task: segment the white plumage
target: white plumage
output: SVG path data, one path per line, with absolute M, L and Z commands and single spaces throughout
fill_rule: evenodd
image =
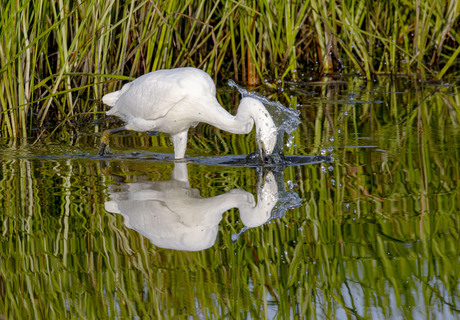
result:
M 103 155 L 111 133 L 123 130 L 146 131 L 157 131 L 171 134 L 173 142 L 175 158 L 184 158 L 187 142 L 187 136 L 189 128 L 196 125 L 200 122 L 204 122 L 226 131 L 237 134 L 246 134 L 250 132 L 255 122 L 257 142 L 264 153 L 268 155 L 272 154 L 276 144 L 277 128 L 265 107 L 259 100 L 248 97 L 242 99 L 235 117 L 227 112 L 218 102 L 216 98 L 216 88 L 210 76 L 205 72 L 199 69 L 189 67 L 155 71 L 144 75 L 123 86 L 121 90 L 107 94 L 102 98 L 105 104 L 112 107 L 106 114 L 120 117 L 125 123 L 125 127 L 108 130 L 104 133 L 99 151 L 99 155 Z

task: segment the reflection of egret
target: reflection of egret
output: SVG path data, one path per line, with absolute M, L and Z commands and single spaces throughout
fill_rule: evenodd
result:
M 175 158 L 184 158 L 187 142 L 187 136 L 189 128 L 196 125 L 200 122 L 205 122 L 223 130 L 238 134 L 246 134 L 250 132 L 255 122 L 256 128 L 256 139 L 263 154 L 271 155 L 275 147 L 277 136 L 277 129 L 270 115 L 263 104 L 257 99 L 246 97 L 241 100 L 236 116 L 230 114 L 217 102 L 215 84 L 207 73 L 199 69 L 191 67 L 157 71 L 146 74 L 123 86 L 121 90 L 107 94 L 103 98 L 103 102 L 113 108 L 106 113 L 110 115 L 116 115 L 126 122 L 124 127 L 105 131 L 98 154 L 103 155 L 108 144 L 110 133 L 126 130 L 144 131 L 157 131 L 171 134 L 174 147 Z
M 121 192 L 109 192 L 112 200 L 106 202 L 105 207 L 107 211 L 123 215 L 125 225 L 146 237 L 154 244 L 160 247 L 178 250 L 195 251 L 207 249 L 213 245 L 218 233 L 218 227 L 224 212 L 234 207 L 238 208 L 240 212 L 240 217 L 245 227 L 253 228 L 262 225 L 270 218 L 272 210 L 277 202 L 278 198 L 278 188 L 273 173 L 269 172 L 259 186 L 257 194 L 257 204 L 252 194 L 242 189 L 233 189 L 223 194 L 208 198 L 201 197 L 198 190 L 190 188 L 188 178 L 186 163 L 175 163 L 171 181 L 153 181 L 137 183 L 126 183 L 121 186 Z

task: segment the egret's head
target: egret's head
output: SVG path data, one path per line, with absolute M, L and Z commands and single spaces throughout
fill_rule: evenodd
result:
M 241 100 L 241 104 L 245 104 L 248 111 L 253 119 L 255 123 L 256 129 L 256 137 L 257 143 L 262 152 L 268 155 L 272 155 L 275 149 L 276 144 L 277 140 L 278 131 L 276 126 L 270 114 L 262 102 L 254 98 L 246 97 Z
M 265 176 L 263 182 L 259 186 L 257 192 L 257 204 L 252 207 L 239 207 L 240 213 L 240 217 L 245 227 L 252 228 L 257 227 L 265 223 L 270 219 L 272 211 L 279 199 L 278 188 L 276 180 L 274 176 L 273 172 L 269 171 Z

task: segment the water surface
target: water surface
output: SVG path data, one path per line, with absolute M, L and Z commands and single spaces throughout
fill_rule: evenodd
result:
M 320 83 L 286 84 L 282 90 L 261 92 L 300 111 L 301 124 L 294 134 L 293 145 L 284 149 L 291 164 L 280 168 L 264 168 L 242 165 L 243 156 L 255 150 L 254 135 L 235 136 L 201 124 L 190 133 L 187 161 L 172 161 L 172 148 L 167 135 L 148 135 L 128 132 L 113 137 L 111 147 L 113 154 L 102 158 L 96 155 L 101 132 L 106 126 L 116 126 L 112 121 L 89 123 L 75 131 L 61 131 L 59 139 L 32 141 L 3 141 L 0 150 L 0 215 L 2 220 L 0 243 L 0 316 L 8 319 L 45 318 L 135 318 L 336 319 L 457 319 L 460 315 L 460 238 L 460 164 L 460 98 L 457 86 L 426 82 L 412 83 L 404 79 L 382 79 L 380 83 L 370 83 L 352 77 Z M 230 112 L 235 112 L 239 95 L 223 86 L 218 96 Z

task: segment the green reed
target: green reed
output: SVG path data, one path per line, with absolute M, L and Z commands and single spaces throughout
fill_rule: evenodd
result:
M 0 7 L 0 79 L 0 112 L 1 134 L 5 137 L 45 137 L 57 133 L 56 128 L 78 129 L 79 123 L 96 120 L 104 109 L 100 102 L 102 94 L 120 88 L 120 80 L 132 78 L 153 70 L 191 65 L 204 69 L 218 79 L 231 77 L 242 83 L 255 85 L 261 82 L 288 78 L 299 79 L 298 70 L 313 70 L 308 74 L 314 78 L 324 73 L 347 71 L 360 73 L 370 79 L 383 73 L 401 73 L 442 77 L 453 68 L 459 52 L 459 36 L 454 27 L 458 24 L 459 8 L 454 2 L 419 0 L 414 2 L 332 1 L 236 1 L 210 0 L 198 2 L 187 0 L 163 2 L 149 0 L 117 2 L 88 0 L 81 2 L 35 0 L 31 2 L 10 0 Z

